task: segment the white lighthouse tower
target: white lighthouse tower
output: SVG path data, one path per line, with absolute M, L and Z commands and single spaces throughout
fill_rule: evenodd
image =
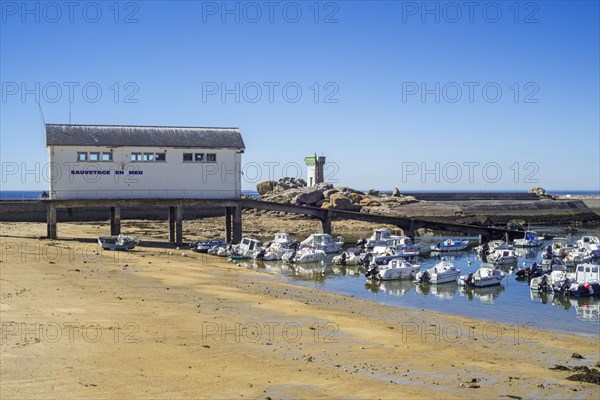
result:
M 326 157 L 322 156 L 317 157 L 316 153 L 314 156 L 305 157 L 305 162 L 307 166 L 307 186 L 312 187 L 319 183 L 324 182 L 324 168 Z

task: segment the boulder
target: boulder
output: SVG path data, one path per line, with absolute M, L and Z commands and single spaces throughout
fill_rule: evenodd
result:
M 351 199 L 347 197 L 342 193 L 336 193 L 330 196 L 329 201 L 333 208 L 341 210 L 352 211 L 360 211 L 361 206 L 353 203 Z
M 317 203 L 325 198 L 322 191 L 318 190 L 314 190 L 316 191 L 307 192 L 302 194 L 298 196 L 297 200 L 297 204 L 309 205 L 313 205 Z
M 396 187 L 395 187 L 392 192 L 391 196 L 394 197 L 400 197 L 401 195 L 401 194 L 398 188 Z
M 361 195 L 355 192 L 351 192 L 348 196 L 352 201 L 354 203 L 360 203 L 360 202 L 363 198 Z
M 331 189 L 333 189 L 333 185 L 329 183 L 323 182 L 322 182 L 315 185 L 315 188 L 319 190 L 324 191 Z
M 363 199 L 362 199 L 359 204 L 362 206 L 377 207 L 381 205 L 382 204 L 378 201 L 373 199 L 367 198 Z
M 257 191 L 261 196 L 273 190 L 276 184 L 276 182 L 272 180 L 268 180 L 268 181 L 261 182 L 257 184 L 256 189 L 257 187 Z
M 371 189 L 367 192 L 368 195 L 373 196 L 379 196 L 380 194 L 381 193 L 377 190 Z
M 332 204 L 329 201 L 325 200 L 325 202 L 324 200 L 321 206 L 321 208 L 325 209 L 332 208 Z
M 326 199 L 329 199 L 332 194 L 340 192 L 336 189 L 330 189 L 325 191 L 324 190 L 324 195 Z

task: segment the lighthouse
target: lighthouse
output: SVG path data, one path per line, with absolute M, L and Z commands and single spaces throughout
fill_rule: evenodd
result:
M 316 153 L 314 156 L 309 156 L 304 159 L 307 166 L 307 186 L 312 187 L 319 183 L 324 182 L 324 168 L 326 157 L 322 156 L 317 157 Z

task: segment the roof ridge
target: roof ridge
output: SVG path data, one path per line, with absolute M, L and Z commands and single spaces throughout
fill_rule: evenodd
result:
M 107 124 L 64 124 L 46 123 L 45 126 L 68 126 L 73 127 L 77 126 L 86 127 L 117 127 L 140 128 L 170 128 L 193 129 L 208 129 L 227 130 L 234 129 L 239 130 L 239 127 L 210 127 L 188 126 L 162 125 L 129 125 Z

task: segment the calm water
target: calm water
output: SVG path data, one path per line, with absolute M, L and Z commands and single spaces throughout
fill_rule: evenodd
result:
M 325 264 L 308 264 L 292 266 L 279 262 L 250 262 L 239 264 L 262 271 L 281 274 L 290 282 L 351 296 L 372 300 L 388 305 L 406 307 L 453 314 L 516 325 L 533 324 L 539 328 L 588 334 L 600 334 L 600 300 L 596 298 L 569 299 L 551 295 L 538 296 L 530 291 L 527 281 L 517 281 L 515 275 L 506 268 L 507 275 L 500 286 L 478 289 L 468 289 L 460 287 L 454 283 L 440 285 L 420 286 L 410 281 L 395 281 L 367 283 L 364 274 L 364 269 L 360 267 Z M 447 256 L 461 271 L 461 275 L 476 271 L 481 263 L 473 251 L 451 253 Z M 537 250 L 529 251 L 518 249 L 523 255 L 518 264 L 541 262 L 541 251 Z M 422 259 L 422 268 L 430 268 L 440 259 L 434 255 Z M 585 234 L 599 234 L 597 230 L 580 230 L 572 240 L 576 239 Z M 419 242 L 425 244 L 439 241 L 442 238 L 416 238 Z M 553 233 L 558 234 L 563 228 L 555 228 Z M 538 228 L 549 233 L 550 228 Z

